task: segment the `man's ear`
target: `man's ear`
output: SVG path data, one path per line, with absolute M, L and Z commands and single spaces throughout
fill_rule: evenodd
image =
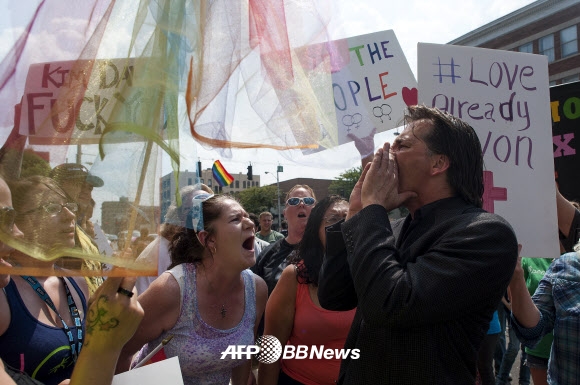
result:
M 441 154 L 436 154 L 432 155 L 432 162 L 431 175 L 433 176 L 438 175 L 443 173 L 449 168 L 450 164 L 449 158 L 445 155 Z

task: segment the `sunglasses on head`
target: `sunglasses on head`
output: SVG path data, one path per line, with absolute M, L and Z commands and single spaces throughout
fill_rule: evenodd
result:
M 302 203 L 307 206 L 309 206 L 314 205 L 315 201 L 315 199 L 311 197 L 306 197 L 302 198 L 296 197 L 291 197 L 293 198 L 289 198 L 286 202 L 286 205 L 292 206 L 296 206 Z
M 206 201 L 214 196 L 215 194 L 203 193 L 197 195 L 192 198 L 192 205 L 189 212 L 188 211 L 185 226 L 187 228 L 192 229 L 197 232 L 203 230 L 203 216 L 202 203 Z
M 200 193 L 202 194 L 195 195 L 192 199 L 192 201 L 199 201 L 203 202 L 209 199 L 214 196 L 214 194 L 206 193 Z
M 13 207 L 0 207 L 0 231 L 9 234 L 13 233 L 14 224 L 16 213 Z

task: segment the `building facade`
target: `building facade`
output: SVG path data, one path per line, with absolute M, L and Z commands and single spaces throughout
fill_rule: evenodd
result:
M 217 193 L 228 193 L 232 194 L 253 187 L 260 187 L 260 175 L 254 175 L 251 181 L 247 179 L 247 174 L 240 173 L 236 174 L 231 174 L 234 180 L 229 186 L 220 187 L 214 179 L 211 167 L 201 171 L 201 175 L 199 182 L 205 184 Z M 176 189 L 176 183 L 172 172 L 160 178 L 160 199 L 161 217 L 163 221 L 170 205 L 173 200 Z M 193 185 L 197 183 L 197 173 L 186 170 L 179 173 L 177 190 L 189 185 Z
M 576 0 L 539 0 L 530 4 L 464 35 L 448 43 L 449 44 L 479 47 L 483 48 L 498 49 L 547 55 L 549 64 L 549 81 L 551 86 L 580 80 L 580 58 L 578 40 L 578 34 L 580 27 L 580 2 Z
M 137 208 L 130 202 L 127 197 L 122 197 L 117 201 L 106 201 L 102 203 L 101 210 L 101 219 L 102 223 L 101 228 L 107 234 L 112 234 L 117 235 L 122 231 L 126 231 L 129 226 L 129 222 L 134 210 L 135 212 L 135 223 L 133 229 L 138 231 L 145 227 L 149 230 L 149 233 L 156 233 L 159 228 L 159 219 L 160 211 L 158 206 L 140 206 Z

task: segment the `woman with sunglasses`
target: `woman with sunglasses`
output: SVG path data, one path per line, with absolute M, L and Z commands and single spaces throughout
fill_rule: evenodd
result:
M 266 310 L 264 335 L 274 335 L 281 343 L 295 346 L 302 345 L 326 349 L 342 349 L 356 310 L 344 311 L 331 311 L 323 309 L 319 304 L 317 294 L 318 278 L 324 255 L 326 244 L 325 228 L 344 219 L 348 209 L 348 203 L 338 195 L 332 195 L 317 203 L 310 214 L 305 231 L 296 251 L 291 254 L 291 264 L 285 268 L 280 279 L 268 301 Z M 272 364 L 259 364 L 259 385 L 334 384 L 339 375 L 340 359 L 315 358 L 306 360 L 281 359 Z
M 294 185 L 286 195 L 285 206 L 283 213 L 285 219 L 288 225 L 288 236 L 272 244 L 262 252 L 259 256 L 256 264 L 252 267 L 252 271 L 265 280 L 268 287 L 268 293 L 271 294 L 278 281 L 282 272 L 287 265 L 286 259 L 302 239 L 310 213 L 316 202 L 314 191 L 307 185 Z
M 52 276 L 11 276 L 8 284 L 0 295 L 0 358 L 9 365 L 48 385 L 55 385 L 70 377 L 75 363 L 84 341 L 84 325 L 88 294 L 88 287 L 84 279 Z M 23 231 L 22 240 L 35 246 L 39 246 L 47 249 L 61 247 L 75 247 L 74 237 L 76 204 L 70 201 L 62 189 L 51 178 L 35 176 L 11 184 L 16 226 Z M 16 258 L 13 252 L 9 261 L 11 265 L 53 269 L 53 262 L 44 262 L 21 254 Z
M 255 263 L 254 248 L 254 224 L 244 209 L 232 196 L 203 193 L 195 196 L 183 205 L 190 208 L 183 228 L 174 236 L 170 246 L 171 263 L 169 270 L 160 275 L 138 299 L 146 314 L 135 335 L 125 346 L 117 368 L 118 372 L 129 370 L 131 360 L 134 365 L 142 360 L 166 338 L 174 336 L 162 351 L 166 358 L 178 356 L 185 384 L 229 384 L 246 384 L 250 375 L 250 359 L 235 359 L 230 356 L 220 359 L 230 345 L 253 345 L 257 326 L 264 310 L 267 298 L 267 289 L 264 281 L 247 270 Z M 132 360 L 133 354 L 139 352 Z

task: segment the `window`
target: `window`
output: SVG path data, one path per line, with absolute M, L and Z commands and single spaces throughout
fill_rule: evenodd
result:
M 555 59 L 554 40 L 554 36 L 551 34 L 546 36 L 539 39 L 539 53 L 548 57 L 548 61 L 549 63 L 554 61 Z
M 200 183 L 204 184 L 202 183 L 204 183 L 204 179 L 200 179 Z
M 577 74 L 575 75 L 569 76 L 562 79 L 562 83 L 560 84 L 564 84 L 574 82 L 579 80 L 579 74 Z
M 533 43 L 531 42 L 526 44 L 525 44 L 518 47 L 518 51 L 520 52 L 527 53 L 533 53 Z
M 239 180 L 236 180 L 235 183 L 235 188 L 238 189 L 239 189 Z
M 259 187 L 259 182 L 256 182 L 256 187 Z
M 577 27 L 576 25 L 569 27 L 560 31 L 561 50 L 561 54 L 562 58 L 572 55 L 578 52 L 578 48 Z
M 246 181 L 243 181 L 243 187 L 245 190 L 246 186 Z
M 192 178 L 188 178 L 188 185 L 192 185 Z
M 211 178 L 207 180 L 207 186 L 210 187 L 212 186 L 212 180 Z

